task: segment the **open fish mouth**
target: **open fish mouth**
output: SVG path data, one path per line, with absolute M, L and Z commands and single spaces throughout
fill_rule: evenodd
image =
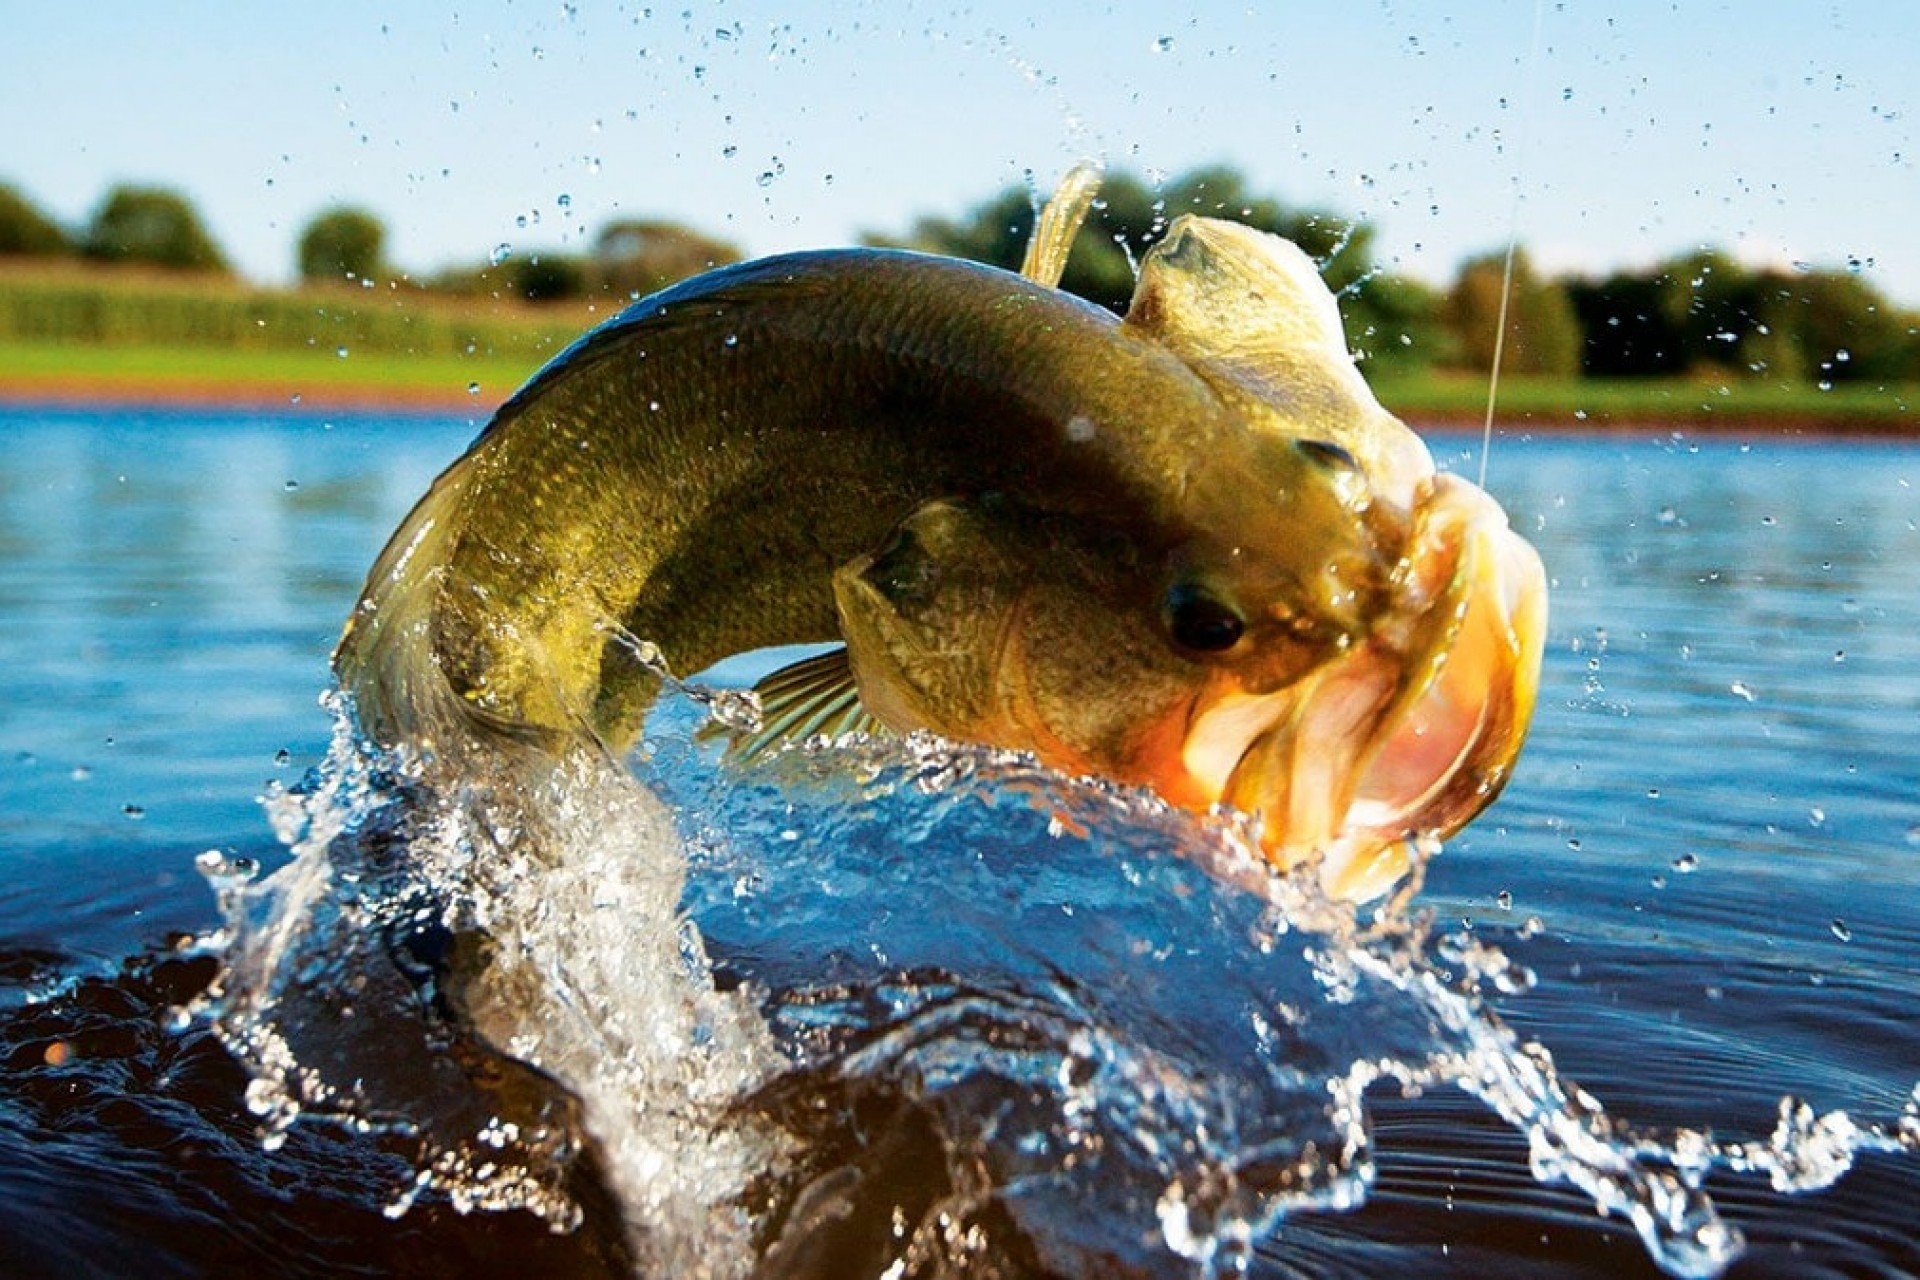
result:
M 1544 570 L 1535 550 L 1509 528 L 1504 512 L 1484 490 L 1444 473 L 1428 480 L 1407 549 L 1394 574 L 1391 609 L 1347 652 L 1285 691 L 1219 700 L 1197 717 L 1188 738 L 1188 756 L 1237 760 L 1220 785 L 1220 800 L 1261 817 L 1267 855 L 1284 869 L 1315 862 L 1324 888 L 1334 897 L 1362 901 L 1388 890 L 1408 870 L 1416 843 L 1443 839 L 1467 823 L 1498 796 L 1524 741 L 1537 693 L 1548 605 Z

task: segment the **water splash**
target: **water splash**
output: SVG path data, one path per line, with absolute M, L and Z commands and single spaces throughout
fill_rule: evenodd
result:
M 1022 757 L 934 740 L 816 742 L 744 765 L 729 762 L 719 721 L 751 722 L 745 695 L 699 689 L 669 695 L 629 771 L 583 755 L 558 761 L 504 746 L 423 762 L 368 753 L 340 704 L 328 763 L 268 809 L 294 859 L 263 882 L 224 862 L 206 867 L 222 900 L 224 973 L 204 1009 L 257 1078 L 249 1095 L 269 1139 L 302 1118 L 408 1133 L 421 1142 L 414 1181 L 393 1191 L 395 1213 L 428 1189 L 471 1209 L 528 1206 L 562 1229 L 579 1218 L 568 1174 L 585 1163 L 613 1189 L 643 1272 L 722 1275 L 994 1269 L 1073 1275 L 1242 1273 L 1297 1210 L 1341 1210 L 1363 1202 L 1375 1172 L 1364 1097 L 1371 1087 L 1462 1088 L 1527 1138 L 1533 1175 L 1579 1188 L 1602 1211 L 1630 1221 L 1659 1265 L 1675 1275 L 1716 1275 L 1742 1243 L 1702 1188 L 1712 1169 L 1764 1176 L 1782 1192 L 1830 1186 L 1862 1151 L 1920 1151 L 1920 1097 L 1891 1123 L 1867 1124 L 1787 1098 L 1771 1135 L 1728 1140 L 1694 1128 L 1654 1132 L 1621 1121 L 1494 1015 L 1487 995 L 1525 992 L 1534 976 L 1478 937 L 1444 934 L 1399 898 L 1364 919 L 1319 895 L 1312 877 L 1274 878 L 1235 822 L 1201 820 L 1133 790 L 1061 779 Z

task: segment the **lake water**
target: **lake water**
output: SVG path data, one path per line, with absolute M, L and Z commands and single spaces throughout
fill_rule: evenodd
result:
M 1167 1205 L 1128 1199 L 1165 1162 L 1116 1154 L 1134 1140 L 1233 1122 L 1189 1163 L 1241 1161 L 1259 1142 L 1301 1156 L 1257 1111 L 1294 1102 L 1268 1056 L 1229 1047 L 1248 1000 L 1312 1004 L 1303 1050 L 1407 1058 L 1468 1033 L 1390 1027 L 1463 1009 L 1479 1046 L 1495 1027 L 1547 1047 L 1557 1073 L 1597 1099 L 1621 1149 L 1669 1169 L 1682 1134 L 1776 1152 L 1776 1178 L 1718 1166 L 1702 1180 L 1721 1222 L 1745 1239 L 1730 1275 L 1920 1274 L 1920 620 L 1920 447 L 1680 437 L 1652 430 L 1588 438 L 1501 438 L 1488 484 L 1549 566 L 1553 615 L 1538 719 L 1505 796 L 1431 863 L 1421 899 L 1434 924 L 1387 979 L 1349 978 L 1349 1014 L 1330 1012 L 1326 957 L 1348 953 L 1297 926 L 1320 967 L 1289 974 L 1246 938 L 1262 917 L 1204 857 L 1154 858 L 1152 843 L 1201 840 L 1114 803 L 1123 842 L 1021 831 L 1031 809 L 994 810 L 993 795 L 1036 791 L 1098 828 L 1105 803 L 992 761 L 970 763 L 952 809 L 935 809 L 911 761 L 863 761 L 871 815 L 848 827 L 819 778 L 717 791 L 695 760 L 647 764 L 653 788 L 696 814 L 680 911 L 699 927 L 721 986 L 756 993 L 780 1052 L 811 1044 L 840 1073 L 804 1103 L 948 1128 L 887 1158 L 869 1132 L 849 1198 L 956 1144 L 982 1078 L 916 1042 L 913 1088 L 880 1094 L 845 1069 L 847 1014 L 798 972 L 833 927 L 864 940 L 835 990 L 886 991 L 913 1027 L 956 1007 L 980 1025 L 939 1043 L 1007 1058 L 1001 1085 L 1073 1058 L 1045 1038 L 1008 1042 L 1086 1005 L 1110 1069 L 1186 1014 L 1210 1027 L 1191 1095 L 1100 1083 L 1091 1100 L 1104 1171 L 1075 1181 L 1055 1130 L 1022 1131 L 1019 1158 L 1056 1162 L 1001 1182 L 1012 1223 L 971 1224 L 1023 1240 L 981 1271 L 1112 1255 L 1146 1273 L 1169 1269 Z M 368 564 L 408 506 L 478 428 L 456 419 L 0 410 L 0 1267 L 6 1274 L 603 1274 L 633 1263 L 632 1132 L 607 1138 L 604 1096 L 582 1089 L 601 1155 L 564 1162 L 554 1176 L 579 1225 L 559 1234 L 525 1211 L 461 1211 L 471 1186 L 414 1176 L 428 1122 L 303 1121 L 261 1143 L 261 1095 L 204 1016 L 182 1017 L 222 962 L 180 939 L 230 925 L 196 859 L 288 864 L 260 797 L 336 769 L 325 659 Z M 1443 1077 L 1408 1095 L 1386 1080 L 1364 1090 L 1370 1149 L 1356 1165 L 1316 1166 L 1310 1195 L 1254 1224 L 1253 1274 L 1657 1274 L 1642 1233 L 1557 1172 L 1542 1135 Z M 355 916 L 336 900 L 300 954 L 329 992 L 367 979 L 341 939 Z M 927 839 L 979 855 L 943 889 L 893 853 Z M 1021 948 L 1033 903 L 1046 907 L 1080 972 Z M 1010 844 L 1055 841 L 1054 881 L 993 857 L 999 831 Z M 1410 978 L 1468 969 L 1488 979 L 1471 1000 L 1419 994 Z M 330 1027 L 324 1050 L 374 1080 L 377 1065 L 353 1027 Z M 1133 962 L 1073 920 L 1075 905 L 1145 942 Z M 840 919 L 789 885 L 797 868 L 822 868 Z M 1487 943 L 1533 976 L 1515 983 L 1470 950 Z M 1472 442 L 1439 437 L 1435 454 L 1471 473 Z M 1000 923 L 963 919 L 969 895 L 994 895 Z M 971 975 L 983 938 L 1016 958 Z M 934 924 L 885 903 L 946 901 Z M 496 903 L 537 915 L 526 885 Z M 996 1170 L 1006 1141 L 973 1135 Z M 761 1088 L 769 1114 L 801 1104 Z

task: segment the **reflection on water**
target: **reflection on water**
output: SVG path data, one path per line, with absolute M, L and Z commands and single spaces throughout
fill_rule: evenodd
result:
M 344 943 L 305 976 L 320 995 L 379 979 L 427 1053 L 564 1138 L 568 1102 L 460 1036 L 520 1027 L 494 1042 L 573 1085 L 627 1220 L 693 1125 L 718 1144 L 672 1171 L 682 1227 L 707 1231 L 713 1205 L 746 1203 L 745 1238 L 793 1270 L 903 1245 L 1071 1270 L 1100 1248 L 1149 1272 L 1209 1249 L 1223 1265 L 1277 1221 L 1249 1264 L 1260 1275 L 1556 1269 L 1614 1275 L 1650 1265 L 1630 1223 L 1595 1217 L 1589 1195 L 1534 1179 L 1525 1124 L 1499 1118 L 1499 1085 L 1401 1092 L 1346 1069 L 1388 1055 L 1406 1067 L 1499 1024 L 1542 1044 L 1562 1074 L 1650 1143 L 1636 1158 L 1654 1171 L 1712 1155 L 1674 1132 L 1711 1127 L 1722 1167 L 1703 1186 L 1758 1272 L 1914 1271 L 1920 1159 L 1869 1154 L 1831 1190 L 1794 1197 L 1726 1166 L 1786 1159 L 1778 1181 L 1816 1185 L 1833 1156 L 1913 1139 L 1920 978 L 1913 973 L 1920 744 L 1920 449 L 1641 440 L 1507 442 L 1494 454 L 1491 485 L 1555 576 L 1553 627 L 1535 736 L 1505 797 L 1431 864 L 1425 894 L 1438 938 L 1373 971 L 1333 928 L 1276 920 L 1150 813 L 1088 824 L 1088 797 L 988 769 L 986 791 L 925 789 L 906 764 L 867 774 L 861 806 L 771 780 L 716 790 L 665 753 L 641 767 L 679 803 L 687 889 L 662 896 L 600 810 L 560 821 L 600 862 L 508 872 L 499 828 L 400 830 L 398 848 L 466 851 L 426 867 L 428 883 L 471 890 L 461 923 L 524 947 L 512 981 L 460 1009 L 461 975 L 497 973 L 429 929 L 353 930 L 388 908 L 442 919 L 445 901 L 396 902 L 421 864 L 387 860 L 305 888 Z M 0 420 L 0 837 L 4 1007 L 28 1009 L 0 1029 L 9 1062 L 52 1089 L 97 1065 L 49 1061 L 47 1046 L 87 1008 L 163 1009 L 190 996 L 192 982 L 143 1007 L 134 977 L 75 987 L 69 975 L 217 920 L 195 854 L 284 862 L 252 798 L 271 776 L 292 782 L 326 750 L 323 659 L 366 564 L 403 509 L 471 433 L 466 423 L 39 419 Z M 440 1208 L 477 1186 L 472 1162 L 411 1182 L 405 1141 L 342 1170 L 296 1125 L 286 1151 L 360 1192 L 360 1217 L 320 1220 L 328 1197 L 274 1201 L 275 1155 L 197 1165 L 198 1191 L 242 1219 L 284 1222 L 285 1249 L 230 1243 L 291 1273 L 320 1273 L 327 1230 L 420 1232 L 448 1259 L 478 1238 Z M 637 1139 L 609 1118 L 636 1089 L 694 1089 L 752 1100 L 717 1126 L 696 1106 Z M 681 1075 L 645 1076 L 654 1021 L 635 1004 L 586 1005 L 646 973 L 669 984 Z M 143 1146 L 175 1120 L 165 1037 L 131 1046 L 121 1095 L 157 1099 Z M 541 1185 L 587 1214 L 579 1237 L 604 1259 L 611 1211 L 562 1175 Z M 372 1080 L 365 1035 L 335 1019 L 319 1047 Z M 488 1119 L 449 1092 L 446 1153 Z M 86 1122 L 0 1100 L 21 1131 Z M 240 1110 L 230 1075 L 193 1104 L 209 1118 Z M 884 1204 L 842 1213 L 876 1187 L 909 1199 L 898 1233 Z M 1358 1097 L 1373 1120 L 1354 1151 L 1338 1105 Z M 158 1165 L 145 1196 L 198 1214 Z M 29 1146 L 18 1165 L 57 1189 L 77 1165 L 38 1165 Z M 1524 1075 L 1529 1058 L 1498 1037 L 1496 1063 Z M 672 929 L 674 903 L 691 911 L 698 936 Z M 177 1042 L 211 1062 L 202 1027 Z M 419 1206 L 388 1227 L 381 1207 Z

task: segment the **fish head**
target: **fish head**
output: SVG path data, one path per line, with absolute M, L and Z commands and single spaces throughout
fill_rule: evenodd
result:
M 1170 552 L 1133 529 L 986 500 L 930 502 L 908 517 L 881 548 L 842 567 L 834 579 L 838 610 L 862 704 L 886 725 L 1030 751 L 1052 768 L 1140 785 L 1197 812 L 1225 804 L 1257 817 L 1264 851 L 1281 868 L 1315 864 L 1329 894 L 1359 900 L 1384 892 L 1407 871 L 1414 842 L 1451 835 L 1497 796 L 1520 748 L 1535 697 L 1544 626 L 1544 581 L 1538 558 L 1476 486 L 1438 475 L 1393 579 L 1357 631 L 1333 633 L 1255 619 L 1232 594 L 1231 579 L 1189 546 Z
M 1312 259 L 1288 240 L 1229 221 L 1184 215 L 1145 258 L 1125 325 L 1176 354 L 1230 405 L 1252 437 L 1314 442 L 1349 459 L 1365 496 L 1353 504 L 1391 564 L 1385 589 L 1366 598 L 1367 617 L 1350 646 L 1288 687 L 1226 689 L 1197 705 L 1187 735 L 1185 787 L 1261 817 L 1266 852 L 1282 866 L 1317 860 L 1325 887 L 1338 896 L 1363 899 L 1384 891 L 1407 870 L 1414 844 L 1451 835 L 1498 796 L 1523 742 L 1535 700 L 1545 632 L 1546 578 L 1539 559 L 1488 493 L 1456 476 L 1437 473 L 1425 442 L 1379 404 L 1348 351 L 1338 306 Z
M 1144 785 L 1185 808 L 1233 807 L 1256 817 L 1267 856 L 1282 869 L 1313 864 L 1330 894 L 1359 901 L 1385 891 L 1408 870 L 1416 846 L 1451 835 L 1494 800 L 1512 770 L 1536 701 L 1547 592 L 1542 564 L 1489 494 L 1458 477 L 1437 472 L 1424 442 L 1377 403 L 1346 349 L 1336 304 L 1308 257 L 1289 242 L 1233 223 L 1185 216 L 1146 258 L 1125 329 L 1173 353 L 1213 389 L 1234 427 L 1199 443 L 1175 434 L 1129 441 L 1175 479 L 1160 502 L 1126 509 L 1043 512 L 988 498 L 933 502 L 913 513 L 882 548 L 841 568 L 835 595 L 861 702 L 886 724 L 1031 751 L 1055 768 Z

